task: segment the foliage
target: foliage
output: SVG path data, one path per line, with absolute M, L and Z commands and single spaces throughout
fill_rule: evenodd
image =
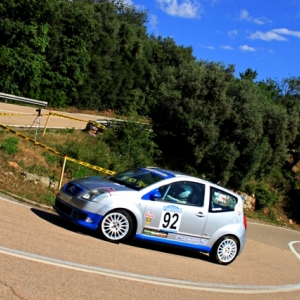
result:
M 104 137 L 104 141 L 109 145 L 111 160 L 111 169 L 119 171 L 141 166 L 153 165 L 155 161 L 159 156 L 160 152 L 157 146 L 154 142 L 154 133 L 149 125 L 135 119 L 135 123 L 134 120 L 126 121 L 121 125 L 115 126 L 105 132 Z
M 18 146 L 18 139 L 14 137 L 7 137 L 2 143 L 0 149 L 6 152 L 11 155 L 14 155 L 19 151 Z
M 259 208 L 260 209 L 265 207 L 269 207 L 274 203 L 276 198 L 275 194 L 271 192 L 271 191 L 268 187 L 263 185 L 260 185 L 256 188 L 255 193 L 255 194 L 257 202 L 257 208 Z

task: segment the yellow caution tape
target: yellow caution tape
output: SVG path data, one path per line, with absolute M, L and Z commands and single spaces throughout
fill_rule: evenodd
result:
M 0 116 L 37 116 L 37 114 L 25 114 L 9 113 L 0 113 Z M 43 115 L 39 115 L 42 116 L 47 116 L 50 114 L 45 114 Z
M 34 140 L 24 135 L 19 132 L 12 129 L 4 125 L 0 124 L 0 127 L 4 128 L 7 131 L 13 132 L 13 133 L 32 143 L 35 145 L 40 147 L 57 155 L 61 156 L 61 154 L 55 150 Z
M 108 128 L 103 125 L 91 120 L 90 120 L 87 122 L 92 124 L 96 127 L 100 129 L 105 129 L 105 130 Z
M 92 165 L 88 163 L 77 160 L 66 156 L 66 159 L 73 162 L 95 170 L 97 170 L 103 173 L 111 175 L 115 174 L 116 172 L 109 170 L 93 165 Z
M 85 122 L 87 122 L 91 123 L 96 127 L 100 129 L 108 129 L 105 126 L 98 123 L 92 120 L 87 121 L 85 120 L 80 119 L 72 117 L 71 117 L 64 115 L 59 114 L 51 112 L 50 114 L 56 116 L 69 119 Z
M 112 175 L 116 173 L 116 172 L 109 170 L 84 162 L 65 156 L 62 155 L 57 151 L 30 138 L 24 135 L 19 132 L 14 130 L 9 127 L 2 124 L 0 124 L 0 127 L 4 128 L 7 131 L 11 132 L 24 139 L 32 143 L 37 146 L 42 148 L 55 154 L 59 156 L 64 157 L 68 160 L 73 162 L 84 166 L 101 172 L 103 173 Z
M 56 116 L 69 119 L 80 121 L 85 122 L 87 122 L 87 120 L 84 120 L 76 118 L 71 117 L 64 115 L 59 114 L 51 112 L 50 114 Z

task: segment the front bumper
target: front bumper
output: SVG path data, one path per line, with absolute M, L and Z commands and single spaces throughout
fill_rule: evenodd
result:
M 100 215 L 79 209 L 69 205 L 57 197 L 56 198 L 55 203 L 53 207 L 61 217 L 74 224 L 81 227 L 87 228 L 93 230 L 97 230 L 100 223 L 103 217 L 104 216 Z

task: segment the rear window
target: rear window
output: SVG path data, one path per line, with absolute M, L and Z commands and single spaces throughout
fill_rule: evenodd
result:
M 223 212 L 234 211 L 236 205 L 238 201 L 237 197 L 234 196 L 230 194 L 216 188 L 211 187 L 210 192 L 210 204 L 209 211 L 214 213 Z

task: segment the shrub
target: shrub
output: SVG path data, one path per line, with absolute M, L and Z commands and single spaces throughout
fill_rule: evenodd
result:
M 17 139 L 13 137 L 9 137 L 5 139 L 1 145 L 1 149 L 7 152 L 8 154 L 13 155 L 14 155 L 19 151 L 18 146 L 18 139 Z
M 276 198 L 276 195 L 272 192 L 265 186 L 263 185 L 261 185 L 256 188 L 255 193 L 256 198 L 257 202 L 257 208 L 261 209 L 266 207 L 270 207 L 274 202 Z

